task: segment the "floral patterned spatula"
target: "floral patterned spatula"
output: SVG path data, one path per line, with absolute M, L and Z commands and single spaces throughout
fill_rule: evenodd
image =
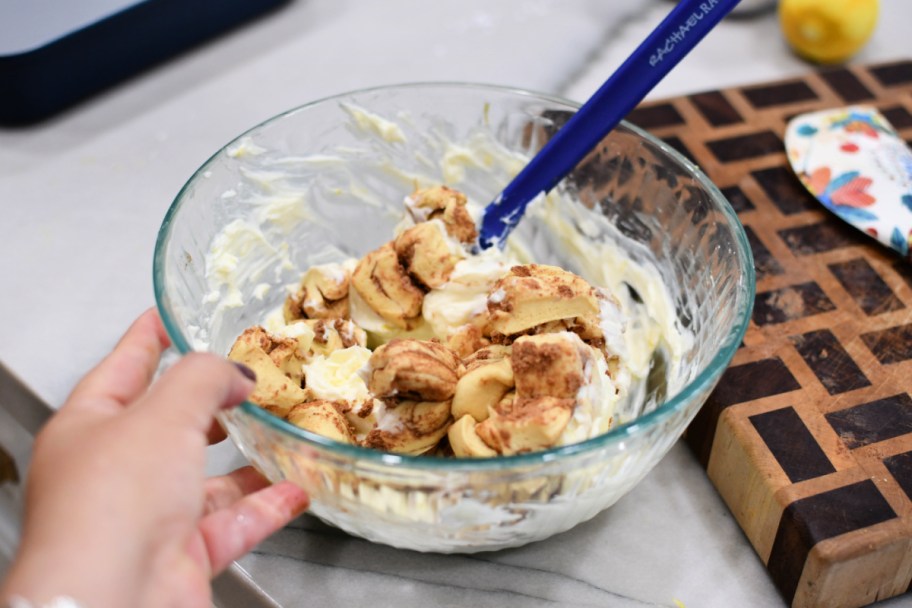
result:
M 786 129 L 785 146 L 791 166 L 806 187 L 824 206 L 844 220 L 912 261 L 912 152 L 883 115 L 874 108 L 865 106 L 851 106 L 800 115 L 791 120 Z

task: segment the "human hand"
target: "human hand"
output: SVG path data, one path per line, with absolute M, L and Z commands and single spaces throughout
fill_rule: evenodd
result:
M 65 404 L 36 437 L 26 488 L 26 511 L 21 546 L 0 596 L 0 600 L 17 595 L 38 604 L 65 595 L 92 608 L 211 607 L 210 578 L 305 509 L 309 499 L 301 489 L 287 481 L 272 486 L 250 466 L 219 478 L 204 478 L 206 443 L 225 437 L 212 417 L 220 409 L 238 405 L 253 389 L 252 373 L 212 354 L 189 354 L 150 384 L 162 352 L 170 344 L 157 314 L 150 309 L 136 321 L 109 355 L 77 385 Z

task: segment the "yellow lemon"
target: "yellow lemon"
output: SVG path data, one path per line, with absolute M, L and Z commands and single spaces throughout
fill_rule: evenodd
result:
M 812 61 L 820 63 L 841 63 L 857 52 L 869 39 L 876 25 L 878 13 L 878 0 L 781 0 L 779 7 L 780 23 L 787 41 L 798 54 Z

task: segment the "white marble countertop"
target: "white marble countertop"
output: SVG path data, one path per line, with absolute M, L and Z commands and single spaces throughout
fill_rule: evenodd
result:
M 110 348 L 131 320 L 152 303 L 151 262 L 155 237 L 163 215 L 180 186 L 209 155 L 242 130 L 278 112 L 322 96 L 372 85 L 423 80 L 463 80 L 514 85 L 582 100 L 594 90 L 672 6 L 668 1 L 620 2 L 537 0 L 497 4 L 482 0 L 444 1 L 295 0 L 283 9 L 126 82 L 48 122 L 28 128 L 0 130 L 0 257 L 0 360 L 49 406 L 58 407 L 75 381 Z M 533 606 L 552 604 L 576 606 L 783 606 L 755 553 L 689 451 L 679 444 L 643 483 L 611 509 L 566 534 L 524 548 L 474 556 L 436 556 L 400 551 L 352 539 L 306 516 L 240 561 L 233 575 L 260 589 L 282 607 L 362 605 L 368 601 L 401 607 L 474 605 Z M 725 22 L 650 95 L 656 98 L 801 74 L 812 67 L 791 55 L 780 37 L 774 13 Z M 906 0 L 883 0 L 881 25 L 856 62 L 888 61 L 912 54 L 907 24 L 912 23 L 912 4 Z M 230 445 L 212 450 L 211 470 L 224 469 L 239 458 Z M 229 582 L 221 586 L 220 603 L 238 605 Z M 912 599 L 898 598 L 884 605 L 912 605 Z

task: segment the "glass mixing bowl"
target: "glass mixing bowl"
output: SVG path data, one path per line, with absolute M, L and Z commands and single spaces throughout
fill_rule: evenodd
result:
M 579 243 L 595 243 L 655 269 L 670 292 L 670 310 L 680 331 L 689 336 L 678 366 L 655 356 L 643 402 L 610 432 L 580 443 L 508 457 L 465 459 L 397 455 L 340 443 L 302 430 L 248 402 L 219 416 L 228 433 L 242 453 L 272 481 L 290 479 L 309 491 L 314 515 L 350 533 L 385 544 L 422 551 L 471 552 L 517 546 L 562 532 L 606 509 L 637 484 L 674 444 L 709 395 L 740 343 L 750 317 L 755 281 L 750 249 L 740 222 L 720 192 L 698 168 L 664 143 L 632 125 L 622 123 L 565 179 L 552 197 L 561 212 L 564 234 L 531 212 L 516 231 L 540 263 L 559 265 L 594 281 L 605 260 Z M 413 84 L 358 91 L 313 102 L 263 122 L 221 149 L 194 174 L 180 192 L 162 223 L 154 256 L 154 286 L 159 312 L 178 351 L 208 350 L 225 355 L 237 335 L 283 303 L 286 285 L 295 284 L 309 265 L 361 256 L 390 239 L 402 213 L 402 199 L 416 187 L 446 182 L 482 204 L 491 199 L 572 114 L 578 105 L 555 97 L 500 87 L 466 84 Z

